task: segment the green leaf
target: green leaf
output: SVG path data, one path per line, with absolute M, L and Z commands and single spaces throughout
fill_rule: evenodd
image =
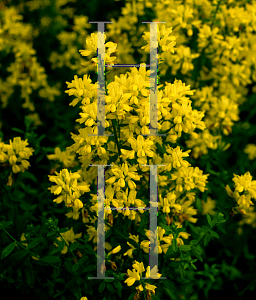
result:
M 221 225 L 218 225 L 216 226 L 218 230 L 219 230 L 223 233 L 226 234 L 226 232 L 225 228 Z
M 45 156 L 45 154 L 42 154 L 38 157 L 37 158 L 35 162 L 36 164 L 40 162 Z
M 58 243 L 58 249 L 60 253 L 64 248 L 65 246 L 65 241 L 63 240 L 61 241 L 56 242 Z
M 198 258 L 196 259 L 199 259 L 202 263 L 203 261 L 203 260 L 200 253 L 199 252 L 196 248 L 193 250 L 193 252 L 194 256 Z
M 187 264 L 186 262 L 183 268 L 184 268 L 184 271 L 189 265 L 188 261 Z
M 96 266 L 95 265 L 91 265 L 87 267 L 87 269 L 86 267 L 84 271 L 88 272 L 92 271 L 96 269 Z
M 174 252 L 176 252 L 178 249 L 177 241 L 178 240 L 174 239 L 172 241 L 172 247 Z
M 13 242 L 7 246 L 2 252 L 1 256 L 1 260 L 9 255 L 14 249 L 16 245 L 16 242 Z
M 61 259 L 59 257 L 55 256 L 46 256 L 42 258 L 42 261 L 49 263 L 61 262 Z
M 215 279 L 212 274 L 208 274 L 209 278 L 214 282 L 215 282 Z
M 186 232 L 186 229 L 184 228 L 177 228 L 176 230 L 175 228 L 175 233 Z
M 197 196 L 196 200 L 196 204 L 195 202 L 196 208 L 200 211 L 198 212 L 202 212 L 202 202 Z
M 12 224 L 14 223 L 11 221 L 9 221 L 5 222 L 4 219 L 1 223 L 5 229 L 11 225 Z
M 28 249 L 31 249 L 38 245 L 41 241 L 41 238 L 36 238 L 38 239 L 34 239 L 32 242 L 28 243 Z
M 205 238 L 204 239 L 204 246 L 207 246 L 210 240 L 210 234 L 206 234 Z
M 197 244 L 198 240 L 191 240 L 190 242 L 190 246 L 191 245 Z
M 168 248 L 167 252 L 166 253 L 165 257 L 167 257 L 167 258 L 174 252 L 173 249 L 172 245 L 171 244 Z
M 224 208 L 222 209 L 221 210 L 218 214 L 217 219 L 217 220 L 224 219 L 224 214 L 222 212 Z M 220 207 L 219 206 L 219 208 L 220 208 Z
M 59 230 L 60 233 L 64 233 L 70 230 L 67 228 L 63 228 Z
M 79 242 L 74 242 L 70 245 L 69 249 L 70 247 L 70 250 L 74 251 L 79 245 Z
M 28 286 L 33 287 L 35 278 L 34 279 L 34 274 L 32 268 L 29 266 L 28 265 L 25 269 L 26 283 L 27 281 Z
M 69 260 L 65 260 L 64 263 L 65 266 L 70 273 L 73 273 L 72 269 L 72 265 L 70 261 Z
M 83 256 L 78 262 L 81 266 L 88 258 L 87 256 Z
M 224 220 L 224 216 L 220 211 L 217 218 L 217 222 L 218 224 L 226 222 L 225 218 Z M 228 213 L 227 216 L 229 217 Z
M 191 250 L 191 246 L 189 245 L 182 245 L 178 248 L 182 251 L 190 251 Z
M 76 272 L 78 270 L 79 266 L 79 264 L 77 263 L 73 265 L 72 270 L 74 272 Z
M 209 229 L 210 228 L 204 225 L 202 227 L 202 231 L 203 233 L 207 233 Z
M 138 291 L 134 292 L 131 294 L 130 295 L 128 299 L 126 300 L 132 300 L 137 292 Z
M 119 282 L 121 281 L 115 281 L 113 282 L 115 287 L 119 290 L 121 291 L 123 288 L 121 283 Z
M 106 239 L 110 236 L 113 231 L 112 230 L 112 226 L 105 234 L 105 239 Z
M 218 224 L 226 222 L 226 220 L 222 219 L 224 220 L 219 220 L 216 222 L 220 223 Z
M 165 230 L 165 234 L 168 234 L 166 235 L 171 234 L 174 232 L 170 229 L 172 228 L 170 228 L 166 225 L 165 224 L 161 224 L 161 227 Z
M 55 248 L 57 249 L 53 249 L 50 254 L 50 256 L 58 252 L 60 252 L 59 248 Z
M 166 153 L 165 149 L 157 142 L 155 144 L 159 152 L 162 154 Z
M 215 232 L 211 230 L 208 231 L 210 232 L 213 237 L 214 235 L 214 237 L 219 239 L 219 235 Z
M 27 250 L 22 250 L 18 251 L 12 254 L 11 259 L 12 257 L 12 259 L 17 261 L 21 259 L 27 254 Z
M 176 296 L 177 291 L 176 287 L 174 283 L 175 282 L 173 282 L 169 280 L 165 280 L 164 279 L 163 284 L 169 289 L 167 290 L 171 292 L 173 296 L 172 299 L 177 299 L 177 294 Z
M 11 278 L 7 278 L 7 280 L 9 283 L 13 283 L 15 281 Z
M 179 265 L 179 269 L 182 279 L 186 278 L 185 277 L 185 271 L 181 265 L 180 263 Z
M 207 220 L 210 226 L 212 226 L 212 223 L 211 218 L 209 214 L 206 214 Z
M 172 177 L 169 171 L 166 171 L 166 175 L 171 179 L 172 179 Z
M 92 248 L 90 244 L 85 244 L 86 252 L 86 254 L 90 254 L 95 255 L 96 254 L 94 250 Z
M 192 263 L 191 262 L 191 266 L 196 270 L 197 270 L 196 266 Z
M 34 182 L 36 183 L 37 182 L 37 178 L 31 173 L 28 171 L 27 171 L 23 173 L 23 177 L 30 179 Z
M 47 237 L 52 236 L 57 232 L 54 231 L 49 232 L 47 233 Z
M 11 130 L 24 134 L 25 134 L 25 132 L 17 128 L 13 127 L 12 126 Z
M 99 293 L 102 293 L 104 291 L 105 287 L 105 283 L 103 280 L 100 284 L 98 289 Z
M 114 289 L 113 285 L 109 283 L 107 283 L 107 288 L 109 291 L 113 291 Z
M 146 210 L 143 214 L 140 224 L 139 229 L 138 227 L 137 232 L 141 233 L 141 234 L 145 235 L 145 231 L 144 230 L 146 222 L 147 222 L 148 216 L 146 212 Z

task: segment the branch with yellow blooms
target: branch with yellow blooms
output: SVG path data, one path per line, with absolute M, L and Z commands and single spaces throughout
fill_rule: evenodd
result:
M 251 200 L 252 198 L 256 200 L 256 180 L 252 180 L 252 177 L 249 171 L 243 175 L 239 176 L 235 174 L 234 175 L 233 179 L 235 191 L 232 191 L 228 184 L 225 189 L 227 193 L 230 197 L 234 198 L 238 205 L 238 206 L 233 208 L 233 212 L 237 211 L 243 215 L 247 215 L 247 210 L 249 209 L 251 205 L 255 205 L 254 204 Z

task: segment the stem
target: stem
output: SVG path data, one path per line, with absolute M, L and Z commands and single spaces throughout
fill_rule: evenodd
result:
M 118 120 L 118 126 L 119 136 L 119 140 L 120 138 L 120 132 L 119 119 Z
M 207 231 L 207 232 L 205 232 L 195 245 L 195 247 L 201 242 L 208 233 L 209 231 L 213 229 L 215 227 L 215 223 L 214 225 L 210 226 Z
M 2 184 L 7 195 L 10 201 L 12 202 L 12 200 L 9 194 L 7 189 L 6 188 L 4 183 L 8 176 L 9 176 L 10 172 L 10 169 L 7 173 L 7 175 L 2 181 L 1 179 L 2 183 Z
M 208 229 L 206 233 L 203 234 L 203 235 L 198 241 L 195 245 L 196 246 L 200 244 L 200 243 L 208 233 L 209 229 Z
M 4 230 L 6 229 L 1 226 L 2 228 L 8 236 L 12 239 L 20 246 L 32 254 L 35 254 L 31 252 L 26 248 L 26 247 L 21 244 L 14 238 L 10 235 L 8 231 Z
M 210 28 L 211 26 L 211 30 L 214 23 L 216 16 L 217 13 L 222 0 L 219 0 L 215 11 L 214 14 L 212 22 Z M 203 54 L 205 50 L 211 43 L 211 41 L 209 41 L 209 44 L 204 47 L 201 52 L 201 56 Z M 194 86 L 198 76 L 198 72 L 196 76 L 196 77 L 193 83 L 193 87 Z
M 0 225 L 4 231 L 9 237 L 15 241 L 15 243 L 16 243 L 21 247 L 32 255 L 36 257 L 40 260 L 42 259 L 40 257 L 29 250 L 24 246 L 21 244 L 14 238 L 8 233 L 9 232 L 4 229 L 6 228 L 3 228 L 1 224 Z M 52 263 L 48 263 L 53 267 L 59 269 L 59 267 L 55 267 L 57 266 L 50 264 Z
M 118 151 L 118 153 L 120 157 L 121 164 L 123 164 L 123 162 L 121 156 L 121 151 L 118 140 L 117 136 L 116 125 L 116 120 L 112 120 L 113 127 L 114 131 L 115 140 L 117 145 Z
M 12 202 L 12 200 L 4 184 L 3 184 L 5 191 L 10 201 Z
M 219 0 L 214 14 L 211 26 L 211 30 L 213 25 L 213 24 L 215 20 L 216 16 L 217 13 L 220 5 L 222 1 L 223 0 Z

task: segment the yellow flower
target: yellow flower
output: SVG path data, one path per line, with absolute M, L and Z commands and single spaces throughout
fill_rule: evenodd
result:
M 73 243 L 74 241 L 75 243 L 75 239 L 80 238 L 82 235 L 82 233 L 76 234 L 74 234 L 73 227 L 68 231 L 63 233 L 60 233 L 62 237 L 66 243 L 63 249 L 61 252 L 62 254 L 66 254 L 68 250 L 68 246 L 67 248 L 66 244 L 69 246 L 69 242 Z M 61 237 L 57 237 L 57 240 L 62 241 Z M 58 247 L 58 244 L 54 243 L 55 246 Z
M 133 258 L 132 252 L 136 249 L 133 245 L 128 242 L 126 243 L 132 248 L 126 251 L 128 252 L 126 252 L 122 255 L 124 256 L 128 255 L 131 258 Z M 130 232 L 129 234 L 129 238 L 134 240 L 135 242 L 139 244 L 139 235 L 136 236 L 131 234 Z
M 213 215 L 215 214 L 214 208 L 216 207 L 216 201 L 211 199 L 210 197 L 207 197 L 207 201 L 202 201 L 202 210 L 203 210 L 202 214 L 204 215 L 208 214 Z
M 167 51 L 173 53 L 174 53 L 175 48 L 174 47 L 176 44 L 176 37 L 172 35 L 171 36 L 172 31 L 172 27 L 166 29 L 166 26 L 164 25 L 160 25 L 161 29 L 159 31 L 159 26 L 157 26 L 157 38 L 159 46 L 161 47 L 163 52 Z M 147 42 L 147 45 L 140 48 L 143 49 L 147 52 L 150 51 L 150 32 L 145 32 L 143 36 L 144 40 L 148 41 Z
M 118 246 L 109 252 L 109 254 L 113 254 L 117 253 L 121 250 L 121 246 L 120 245 Z
M 138 280 L 140 280 L 140 276 L 136 270 L 131 271 L 131 270 L 128 269 L 128 275 L 129 277 L 123 282 L 127 283 L 127 286 L 129 286 L 133 285 L 136 280 L 140 281 Z
M 15 137 L 12 142 L 10 139 L 10 145 L 6 144 L 0 143 L 0 162 L 3 162 L 9 159 L 9 162 L 12 167 L 12 171 L 13 173 L 24 172 L 27 170 L 30 165 L 30 164 L 27 160 L 32 154 L 35 150 L 26 146 L 28 145 L 27 138 L 24 142 L 20 137 Z M 3 152 L 8 152 L 6 156 L 6 153 Z M 20 163 L 19 165 L 17 164 Z
M 157 268 L 156 264 L 152 270 L 150 270 L 150 266 L 147 267 L 146 275 L 147 279 L 148 277 L 157 279 L 158 278 L 159 278 L 163 275 L 159 273 L 157 273 L 157 271 L 156 266 Z
M 75 162 L 75 154 L 71 155 L 70 152 L 70 150 L 66 150 L 62 152 L 60 148 L 58 147 L 57 146 L 54 150 L 55 154 L 46 155 L 49 160 L 58 160 L 63 163 L 64 166 L 67 167 L 71 167 Z
M 244 151 L 247 155 L 248 153 L 248 157 L 250 160 L 254 160 L 256 157 L 256 145 L 254 144 L 249 144 L 245 147 Z
M 134 269 L 138 272 L 140 276 L 142 276 L 142 272 L 143 272 L 145 271 L 143 262 L 140 263 L 135 260 L 133 265 L 132 265 Z
M 146 283 L 145 288 L 149 291 L 151 292 L 152 290 L 153 294 L 155 294 L 155 290 L 157 287 L 148 283 Z M 150 296 L 150 293 L 149 294 Z
M 25 241 L 26 240 L 25 233 L 22 233 L 20 240 L 23 241 Z M 21 243 L 26 247 L 27 247 L 28 243 Z
M 79 200 L 79 197 L 85 192 L 91 191 L 90 190 L 89 185 L 84 182 L 80 183 L 77 183 L 77 179 L 81 177 L 81 175 L 77 172 L 73 173 L 73 174 L 66 169 L 62 169 L 59 173 L 55 171 L 56 176 L 54 175 L 48 175 L 50 182 L 54 182 L 58 185 L 47 188 L 53 193 L 56 195 L 62 194 L 60 196 L 56 198 L 53 202 L 60 203 L 64 200 L 67 207 L 71 207 L 72 206 L 76 208 L 81 208 L 83 207 L 83 203 Z

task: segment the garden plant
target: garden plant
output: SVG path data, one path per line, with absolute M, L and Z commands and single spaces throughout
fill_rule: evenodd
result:
M 0 2 L 0 256 L 0 268 L 1 296 L 19 300 L 22 295 L 28 299 L 94 300 L 183 299 L 190 300 L 215 299 L 226 293 L 232 299 L 244 299 L 253 295 L 256 283 L 255 242 L 256 212 L 254 206 L 256 198 L 256 85 L 256 1 L 210 0 L 136 0 L 78 2 L 74 0 L 11 1 Z M 157 120 L 153 120 L 150 112 L 151 94 L 150 50 L 152 46 L 149 22 L 157 22 Z M 105 91 L 105 135 L 98 135 L 99 51 L 98 38 L 104 39 Z M 149 165 L 157 165 L 157 229 L 153 233 L 150 229 L 150 209 L 152 174 Z M 104 196 L 105 260 L 98 263 L 100 198 Z M 98 190 L 99 181 L 98 165 L 104 165 L 104 192 Z M 158 268 L 150 268 L 150 252 L 158 255 Z M 104 34 L 99 33 L 96 22 L 106 21 Z M 108 278 L 96 279 L 98 268 Z M 158 129 L 158 135 L 152 135 L 152 125 Z M 139 66 L 114 66 L 124 64 Z

